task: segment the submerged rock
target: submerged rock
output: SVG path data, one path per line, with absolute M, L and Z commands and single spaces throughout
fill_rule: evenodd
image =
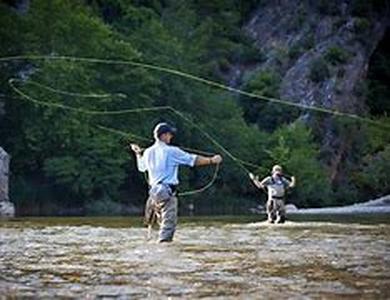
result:
M 298 210 L 298 208 L 293 204 L 286 204 L 285 208 L 287 213 L 292 212 L 294 212 Z
M 8 192 L 8 184 L 9 164 L 10 158 L 8 154 L 0 147 L 0 217 L 3 216 L 14 216 L 15 212 L 14 204 L 9 201 Z

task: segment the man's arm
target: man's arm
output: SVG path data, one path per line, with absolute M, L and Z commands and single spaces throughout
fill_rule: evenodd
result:
M 222 157 L 219 155 L 215 155 L 211 157 L 201 156 L 203 155 L 197 155 L 184 151 L 178 147 L 174 146 L 172 146 L 168 149 L 170 149 L 170 157 L 173 163 L 180 165 L 186 165 L 191 167 L 196 166 L 203 166 L 213 164 L 220 164 L 222 161 Z
M 258 176 L 253 175 L 255 174 L 249 173 L 249 176 L 257 188 L 258 187 L 260 189 L 265 189 L 265 186 L 268 180 L 268 177 L 264 179 L 261 182 L 258 177 Z
M 296 181 L 295 176 L 292 176 L 291 179 L 291 181 L 288 187 L 291 188 L 295 187 L 296 183 Z
M 222 162 L 222 158 L 221 155 L 215 155 L 211 157 L 207 157 L 199 155 L 197 155 L 196 158 L 195 162 L 195 166 L 201 166 L 215 164 L 219 164 Z
M 137 162 L 137 167 L 140 172 L 144 172 L 147 170 L 142 156 L 142 148 L 138 147 L 140 146 L 136 144 L 131 144 L 131 148 L 134 153 L 135 153 Z
M 296 180 L 294 176 L 283 175 L 282 178 L 282 180 L 284 184 L 285 188 L 289 189 L 295 187 L 296 183 Z

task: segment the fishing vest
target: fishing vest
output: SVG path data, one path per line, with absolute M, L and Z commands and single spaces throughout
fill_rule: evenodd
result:
M 284 199 L 285 194 L 286 190 L 286 181 L 282 178 L 276 180 L 272 177 L 270 178 L 270 182 L 271 183 L 267 184 L 268 194 L 268 198 L 271 199 Z

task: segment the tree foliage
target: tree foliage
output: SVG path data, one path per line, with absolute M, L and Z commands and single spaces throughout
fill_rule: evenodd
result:
M 332 194 L 330 182 L 327 179 L 327 175 L 326 168 L 319 162 L 319 150 L 313 139 L 311 130 L 298 121 L 288 126 L 281 127 L 273 133 L 271 145 L 268 152 L 272 162 L 277 162 L 283 166 L 288 174 L 294 175 L 297 179 L 297 184 L 298 188 L 292 194 L 291 201 L 300 207 L 317 207 L 332 204 Z
M 225 160 L 216 184 L 208 191 L 182 203 L 193 201 L 200 212 L 243 212 L 258 197 L 247 176 L 248 169 L 264 176 L 273 164 L 279 163 L 298 178 L 298 185 L 291 195 L 291 200 L 299 206 L 319 206 L 333 203 L 326 167 L 320 161 L 318 147 L 310 130 L 304 125 L 295 121 L 299 114 L 296 110 L 264 101 L 235 96 L 177 76 L 130 66 L 47 60 L 33 61 L 1 62 L 0 83 L 1 95 L 5 101 L 6 114 L 0 121 L 0 142 L 12 156 L 11 196 L 21 212 L 36 214 L 58 214 L 64 211 L 92 214 L 118 212 L 125 206 L 141 206 L 144 201 L 146 185 L 142 175 L 137 172 L 132 156 L 125 152 L 123 141 L 128 139 L 148 147 L 153 126 L 159 121 L 170 121 L 180 129 L 175 142 L 179 145 L 215 153 L 222 153 Z M 188 72 L 192 74 L 222 82 L 236 62 L 251 63 L 262 60 L 264 55 L 254 48 L 251 41 L 240 32 L 243 21 L 257 5 L 258 1 L 219 0 L 203 1 L 165 0 L 133 1 L 117 0 L 101 1 L 33 0 L 27 14 L 21 14 L 0 2 L 0 56 L 37 54 L 42 55 L 57 55 L 141 61 Z M 110 116 L 96 116 L 35 105 L 18 97 L 7 84 L 9 78 L 18 78 L 17 87 L 35 99 L 55 104 L 62 104 L 87 110 L 118 110 L 157 106 L 171 106 L 180 111 L 190 122 L 168 111 L 140 113 Z M 281 80 L 280 75 L 270 70 L 255 71 L 246 82 L 244 90 L 268 97 L 277 97 Z M 380 164 L 371 156 L 375 151 L 378 161 L 387 160 L 388 148 L 368 150 L 364 167 L 357 171 L 354 184 L 364 189 L 382 190 L 380 186 L 366 176 Z M 181 191 L 203 186 L 213 175 L 211 167 L 181 171 Z M 77 97 L 50 91 L 33 84 L 32 81 L 61 90 L 84 94 L 110 94 L 110 97 L 100 98 Z M 316 82 L 329 75 L 322 59 L 313 69 L 312 80 Z M 124 137 L 98 129 L 99 124 L 128 134 Z M 252 163 L 244 168 L 218 145 L 223 145 L 233 156 Z M 344 62 L 344 55 L 334 50 L 329 59 Z M 209 140 L 202 131 L 206 131 L 214 140 Z

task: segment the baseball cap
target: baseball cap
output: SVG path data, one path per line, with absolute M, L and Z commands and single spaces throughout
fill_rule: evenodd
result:
M 160 123 L 156 125 L 153 132 L 155 138 L 159 138 L 162 134 L 167 133 L 175 134 L 177 131 L 177 129 L 169 124 L 164 122 L 165 123 Z

